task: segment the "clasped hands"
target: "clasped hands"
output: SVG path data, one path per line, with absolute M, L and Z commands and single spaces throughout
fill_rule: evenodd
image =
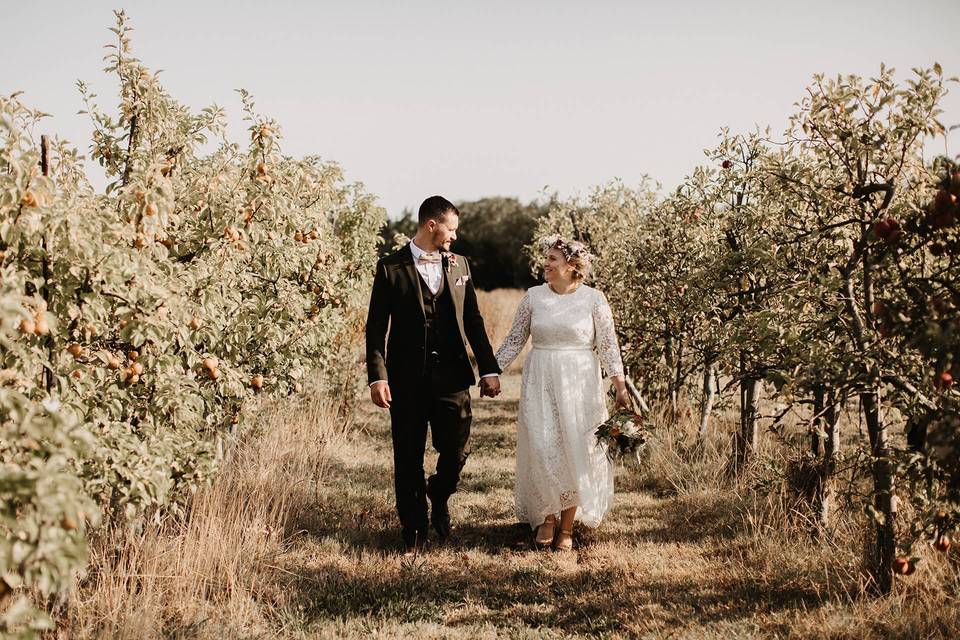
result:
M 480 397 L 495 397 L 501 393 L 501 389 L 499 376 L 488 376 L 480 379 Z

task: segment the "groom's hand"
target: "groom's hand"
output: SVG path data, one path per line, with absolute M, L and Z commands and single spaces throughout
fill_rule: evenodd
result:
M 481 379 L 480 384 L 480 396 L 496 397 L 501 392 L 500 385 L 500 381 L 498 376 L 489 376 Z
M 370 386 L 370 397 L 376 406 L 389 409 L 392 401 L 392 397 L 388 383 L 385 381 L 379 381 Z

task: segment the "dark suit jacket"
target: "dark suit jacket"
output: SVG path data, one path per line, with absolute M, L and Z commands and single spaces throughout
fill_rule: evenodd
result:
M 378 261 L 370 301 L 366 326 L 366 357 L 368 384 L 378 380 L 387 380 L 393 388 L 402 382 L 419 383 L 424 373 L 426 360 L 425 348 L 426 334 L 421 292 L 422 281 L 416 269 L 410 247 L 405 246 L 398 251 Z M 468 341 L 476 358 L 480 375 L 500 373 L 478 306 L 476 293 L 466 259 L 462 256 L 454 254 L 456 265 L 447 270 L 449 261 L 445 258 L 442 264 L 446 286 L 450 291 L 462 340 L 463 351 L 453 364 L 453 370 L 464 390 L 477 382 L 465 348 Z

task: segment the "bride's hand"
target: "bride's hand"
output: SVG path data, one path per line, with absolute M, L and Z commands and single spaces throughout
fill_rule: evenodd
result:
M 615 405 L 616 409 L 624 408 L 622 409 L 632 409 L 632 400 L 629 395 L 628 391 L 624 388 L 616 391 Z

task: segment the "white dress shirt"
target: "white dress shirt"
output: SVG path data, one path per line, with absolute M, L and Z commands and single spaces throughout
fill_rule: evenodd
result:
M 432 293 L 436 294 L 440 287 L 443 279 L 442 266 L 442 262 L 419 262 L 420 256 L 428 253 L 420 248 L 411 240 L 409 244 L 411 252 L 413 256 L 415 265 L 417 270 L 424 280 Z M 431 253 L 439 255 L 439 249 Z

